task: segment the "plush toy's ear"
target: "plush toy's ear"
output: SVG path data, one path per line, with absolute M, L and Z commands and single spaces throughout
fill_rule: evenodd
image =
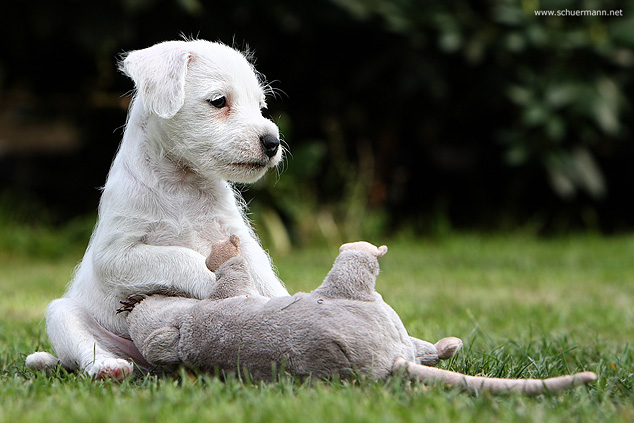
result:
M 129 52 L 120 65 L 120 69 L 134 81 L 138 93 L 146 109 L 162 118 L 168 119 L 174 116 L 183 105 L 185 96 L 184 89 L 187 66 L 193 54 L 187 48 L 184 42 L 173 41 L 161 43 L 145 49 Z
M 358 241 L 360 242 L 355 242 L 343 244 L 339 249 L 340 253 L 346 251 L 364 251 L 369 253 L 379 258 L 383 256 L 387 253 L 388 248 L 384 245 L 379 247 L 374 246 L 374 245 L 364 241 Z

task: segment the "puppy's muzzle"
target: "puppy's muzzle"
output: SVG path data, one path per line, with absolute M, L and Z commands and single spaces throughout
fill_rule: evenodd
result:
M 272 135 L 268 134 L 260 137 L 260 140 L 264 149 L 265 154 L 270 158 L 274 157 L 277 153 L 280 145 L 280 140 Z

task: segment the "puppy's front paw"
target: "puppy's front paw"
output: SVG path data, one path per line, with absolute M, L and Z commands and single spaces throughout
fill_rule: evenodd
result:
M 146 298 L 147 298 L 147 295 L 141 294 L 135 294 L 128 297 L 125 301 L 120 301 L 121 307 L 116 310 L 117 314 L 125 312 L 129 313 L 133 310 L 135 306 Z
M 112 358 L 104 358 L 96 361 L 85 369 L 87 373 L 91 378 L 100 380 L 109 379 L 115 382 L 120 382 L 129 376 L 133 374 L 134 368 L 132 363 L 124 359 Z

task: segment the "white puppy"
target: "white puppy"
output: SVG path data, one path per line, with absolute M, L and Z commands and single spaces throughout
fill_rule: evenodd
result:
M 163 293 L 203 299 L 208 296 L 215 284 L 215 275 L 204 265 L 212 243 L 236 234 L 242 242 L 242 252 L 250 267 L 259 292 L 266 296 L 288 295 L 246 219 L 241 201 L 227 181 L 248 183 L 256 181 L 270 168 L 278 164 L 282 156 L 278 127 L 262 115 L 266 91 L 252 66 L 240 52 L 221 44 L 197 40 L 166 42 L 128 54 L 120 67 L 135 82 L 136 90 L 123 139 L 104 188 L 99 208 L 99 218 L 87 250 L 64 297 L 53 301 L 48 307 L 46 317 L 48 335 L 59 360 L 49 353 L 39 352 L 27 356 L 26 365 L 33 369 L 44 369 L 61 363 L 67 369 L 81 368 L 92 377 L 121 379 L 133 372 L 132 358 L 142 369 L 146 364 L 130 340 L 124 317 L 115 313 L 120 301 L 134 293 Z

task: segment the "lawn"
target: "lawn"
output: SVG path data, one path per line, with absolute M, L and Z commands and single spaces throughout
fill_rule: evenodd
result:
M 34 248 L 38 254 L 27 254 L 28 248 L 15 248 L 9 242 L 0 243 L 0 284 L 5 288 L 0 300 L 0 422 L 138 422 L 142 421 L 321 422 L 357 421 L 370 422 L 411 421 L 462 422 L 489 422 L 634 421 L 634 236 L 605 237 L 580 235 L 545 240 L 519 234 L 502 235 L 452 235 L 431 239 L 399 238 L 388 243 L 390 250 L 383 260 L 377 289 L 398 312 L 412 335 L 432 341 L 451 335 L 463 338 L 465 349 L 444 367 L 466 373 L 510 377 L 549 377 L 590 369 L 600 376 L 594 384 L 555 396 L 475 395 L 435 386 L 405 383 L 396 377 L 383 381 L 358 380 L 339 382 L 310 381 L 301 383 L 289 377 L 270 384 L 252 384 L 235 380 L 222 382 L 211 377 L 182 372 L 180 377 L 162 378 L 147 377 L 118 384 L 90 381 L 82 375 L 59 372 L 50 376 L 30 373 L 23 366 L 25 355 L 37 349 L 51 350 L 44 331 L 43 313 L 48 302 L 61 294 L 82 251 L 74 245 L 57 252 L 50 248 Z M 337 253 L 335 248 L 316 247 L 297 251 L 274 259 L 289 291 L 310 290 L 320 283 Z

